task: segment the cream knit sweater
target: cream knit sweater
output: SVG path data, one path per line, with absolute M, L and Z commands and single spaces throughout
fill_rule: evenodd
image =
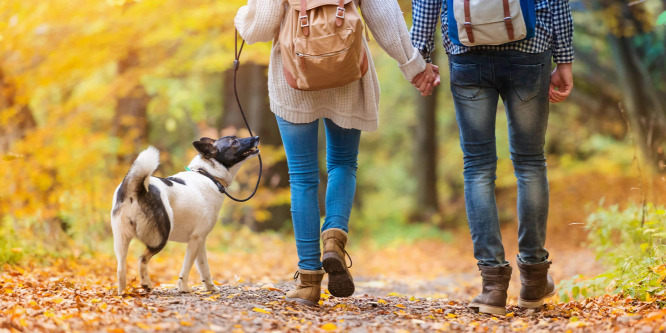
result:
M 341 87 L 315 91 L 300 91 L 288 85 L 283 74 L 279 40 L 272 46 L 268 75 L 269 98 L 271 110 L 280 117 L 292 123 L 308 123 L 321 118 L 329 118 L 341 127 L 357 129 L 365 131 L 374 131 L 378 128 L 379 85 L 372 58 L 369 56 L 369 69 L 361 79 Z M 399 6 L 396 0 L 363 0 L 360 7 L 363 17 L 379 46 L 398 62 L 400 70 L 408 81 L 425 69 L 425 62 L 419 52 L 411 45 L 410 36 Z M 248 43 L 265 42 L 271 41 L 277 36 L 285 14 L 285 4 L 283 0 L 248 0 L 247 5 L 240 8 L 235 18 L 235 25 L 243 39 Z M 364 39 L 366 51 L 370 55 L 367 43 Z

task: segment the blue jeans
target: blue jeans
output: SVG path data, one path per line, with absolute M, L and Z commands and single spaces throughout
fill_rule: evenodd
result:
M 294 124 L 276 116 L 286 154 L 288 166 L 291 191 L 291 211 L 300 269 L 317 270 L 321 269 L 320 233 L 331 228 L 338 228 L 347 232 L 356 186 L 357 157 L 361 131 L 354 129 L 344 129 L 338 126 L 329 119 L 325 119 L 328 184 L 326 194 L 326 218 L 320 231 L 320 212 L 317 192 L 319 181 L 318 143 L 318 120 L 308 124 Z
M 474 248 L 474 255 L 480 265 L 492 266 L 507 265 L 501 237 L 495 191 L 497 160 L 495 130 L 496 111 L 499 97 L 503 100 L 508 121 L 509 144 L 518 188 L 517 208 L 519 224 L 518 229 L 519 254 L 518 259 L 525 263 L 541 263 L 549 257 L 545 246 L 547 218 L 549 205 L 549 190 L 544 146 L 549 110 L 548 92 L 550 83 L 551 51 L 535 54 L 512 51 L 473 51 L 449 57 L 451 85 L 464 160 L 464 178 L 466 211 Z

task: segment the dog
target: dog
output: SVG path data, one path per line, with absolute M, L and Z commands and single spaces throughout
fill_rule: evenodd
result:
M 163 178 L 152 176 L 159 164 L 159 151 L 151 146 L 139 154 L 121 184 L 116 188 L 113 199 L 111 215 L 111 224 L 114 240 L 114 249 L 117 260 L 118 295 L 122 295 L 126 285 L 126 259 L 130 241 L 136 237 L 147 246 L 139 259 L 139 270 L 142 289 L 149 291 L 153 288 L 148 272 L 148 263 L 151 258 L 162 250 L 169 240 L 188 244 L 177 287 L 182 292 L 191 292 L 188 282 L 188 275 L 195 262 L 207 291 L 217 290 L 211 277 L 206 255 L 205 245 L 206 237 L 216 223 L 220 209 L 225 198 L 224 189 L 230 185 L 241 167 L 245 162 L 259 154 L 259 137 L 239 138 L 235 136 L 227 136 L 216 140 L 204 137 L 192 143 L 199 154 L 193 159 L 186 170 L 167 178 Z

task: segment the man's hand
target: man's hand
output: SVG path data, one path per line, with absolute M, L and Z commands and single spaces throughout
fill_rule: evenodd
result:
M 421 93 L 422 96 L 428 96 L 432 94 L 434 88 L 440 84 L 440 78 L 438 66 L 434 65 L 431 63 L 427 63 L 425 70 L 414 77 L 411 82 Z
M 557 103 L 562 102 L 567 99 L 571 92 L 573 88 L 572 63 L 561 63 L 556 66 L 555 70 L 551 74 L 550 80 L 549 95 L 549 101 L 552 103 Z

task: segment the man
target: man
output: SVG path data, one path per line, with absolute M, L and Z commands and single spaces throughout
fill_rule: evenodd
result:
M 549 110 L 549 102 L 558 103 L 566 100 L 573 87 L 572 69 L 573 53 L 572 41 L 573 25 L 568 0 L 536 0 L 536 32 L 533 38 L 508 44 L 470 47 L 454 45 L 448 35 L 447 3 L 442 0 L 413 0 L 413 13 L 412 42 L 428 62 L 434 48 L 433 35 L 441 13 L 443 43 L 449 58 L 451 88 L 454 102 L 464 160 L 465 199 L 468 222 L 474 246 L 474 252 L 482 278 L 482 292 L 470 302 L 470 307 L 484 313 L 505 315 L 507 291 L 512 269 L 506 260 L 501 238 L 495 194 L 496 164 L 495 123 L 498 98 L 502 98 L 508 119 L 510 150 L 518 186 L 519 253 L 517 259 L 522 284 L 518 306 L 529 308 L 540 307 L 546 298 L 554 295 L 554 283 L 548 272 L 551 263 L 545 245 L 549 192 L 544 151 L 545 135 Z M 552 58 L 556 64 L 554 71 L 550 73 Z

